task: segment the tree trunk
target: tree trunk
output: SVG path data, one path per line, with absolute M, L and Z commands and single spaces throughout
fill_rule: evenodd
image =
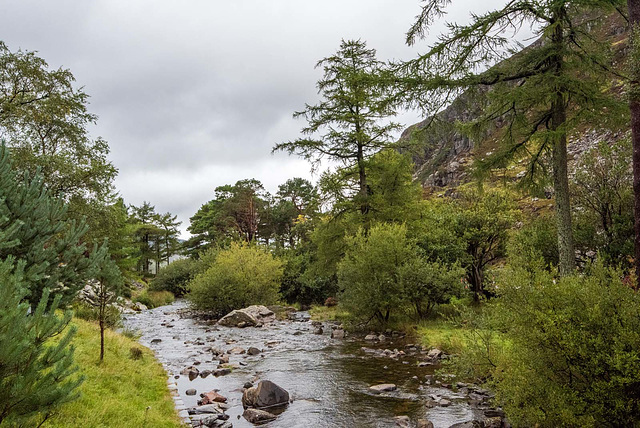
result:
M 566 122 L 565 89 L 561 86 L 556 86 L 556 96 L 551 108 L 552 116 L 550 129 L 553 133 L 552 159 L 553 167 L 553 181 L 555 196 L 559 259 L 559 271 L 562 276 L 570 275 L 575 270 L 575 258 L 570 203 L 567 161 L 567 149 L 566 132 L 563 128 Z M 552 40 L 556 48 L 556 53 L 551 60 L 555 62 L 555 74 L 557 79 L 561 79 L 563 71 L 563 58 L 562 53 L 565 43 L 562 24 L 556 24 Z M 562 18 L 566 12 L 562 9 L 557 14 L 558 20 Z
M 483 275 L 482 271 L 480 267 L 476 265 L 471 265 L 470 269 L 468 272 L 468 279 L 472 288 L 474 295 L 474 301 L 477 302 L 480 300 L 480 296 L 484 295 L 483 282 Z
M 640 57 L 640 0 L 628 0 L 629 24 L 631 28 L 630 36 L 631 46 L 631 53 L 630 82 L 629 99 L 631 118 L 631 122 L 633 153 L 633 179 L 634 201 L 634 227 L 635 235 L 634 239 L 635 251 L 635 260 L 636 288 L 640 290 L 640 70 L 638 60 Z
M 101 305 L 99 313 L 100 318 L 99 322 L 100 332 L 100 361 L 103 361 L 104 355 L 104 329 L 105 331 L 104 322 L 104 309 L 103 305 Z
M 359 144 L 357 151 L 357 161 L 359 176 L 359 188 L 360 208 L 361 213 L 364 217 L 369 211 L 368 196 L 368 189 L 366 176 L 366 172 L 364 160 L 364 154 L 362 145 Z

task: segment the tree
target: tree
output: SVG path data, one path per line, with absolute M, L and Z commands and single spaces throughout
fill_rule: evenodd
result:
M 188 297 L 196 308 L 213 312 L 216 316 L 222 316 L 233 310 L 256 304 L 269 305 L 275 304 L 278 300 L 278 292 L 283 272 L 282 263 L 266 250 L 246 243 L 232 243 L 229 249 L 220 251 L 216 256 L 214 264 L 203 273 L 196 276 L 189 284 L 190 293 Z
M 623 140 L 613 144 L 603 142 L 583 155 L 576 165 L 576 170 L 572 180 L 572 193 L 575 208 L 574 213 L 577 246 L 585 255 L 589 250 L 599 254 L 604 260 L 613 264 L 626 263 L 628 258 L 633 256 L 633 198 L 631 162 L 632 155 L 630 141 Z
M 43 300 L 44 290 L 48 289 L 51 297 L 59 295 L 61 305 L 67 305 L 83 286 L 91 267 L 91 263 L 86 246 L 82 241 L 87 229 L 85 223 L 71 220 L 67 217 L 67 206 L 62 199 L 53 197 L 45 185 L 41 176 L 30 177 L 28 173 L 24 173 L 22 181 L 18 181 L 10 159 L 8 149 L 4 146 L 0 146 L 0 229 L 4 232 L 3 245 L 0 245 L 0 261 L 11 256 L 24 263 L 25 282 L 29 288 L 27 298 L 33 309 Z
M 188 230 L 197 237 L 188 244 L 192 252 L 210 248 L 216 243 L 223 243 L 229 240 L 241 240 L 245 242 L 251 242 L 260 238 L 261 225 L 265 232 L 263 221 L 268 216 L 265 212 L 269 207 L 268 202 L 270 197 L 259 180 L 252 179 L 246 179 L 237 181 L 234 185 L 219 186 L 215 190 L 215 198 L 202 206 L 190 219 L 190 225 Z M 262 237 L 268 240 L 269 233 Z
M 306 105 L 305 110 L 295 113 L 294 117 L 303 117 L 308 122 L 302 133 L 310 137 L 277 144 L 272 151 L 286 151 L 290 154 L 297 154 L 316 164 L 325 157 L 332 161 L 340 162 L 343 166 L 357 177 L 358 185 L 356 203 L 363 215 L 369 211 L 369 184 L 367 180 L 367 161 L 371 155 L 384 148 L 393 146 L 391 133 L 399 128 L 399 124 L 382 122 L 396 114 L 386 91 L 380 83 L 380 76 L 383 72 L 383 64 L 375 58 L 375 50 L 367 48 L 363 41 L 342 41 L 338 51 L 335 55 L 319 61 L 316 67 L 323 67 L 324 76 L 317 84 L 318 91 L 322 98 L 321 103 L 314 105 Z
M 372 226 L 367 236 L 361 228 L 357 235 L 348 240 L 349 247 L 344 258 L 338 265 L 338 275 L 340 288 L 342 289 L 341 302 L 355 317 L 369 321 L 375 319 L 383 325 L 389 322 L 392 311 L 401 307 L 404 301 L 404 292 L 400 272 L 405 262 L 413 256 L 413 249 L 406 236 L 406 227 L 402 225 L 393 225 L 379 224 Z
M 107 311 L 109 304 L 112 303 L 121 291 L 123 284 L 123 280 L 122 275 L 118 267 L 110 257 L 106 241 L 102 246 L 94 248 L 92 255 L 94 268 L 91 275 L 92 280 L 89 284 L 92 293 L 85 294 L 85 300 L 91 305 L 97 309 L 98 320 L 100 331 L 100 361 L 104 360 L 104 332 L 107 327 L 108 316 Z
M 404 64 L 401 68 L 405 80 L 401 85 L 402 95 L 409 97 L 409 104 L 417 102 L 428 108 L 437 109 L 464 89 L 469 89 L 481 100 L 478 119 L 467 124 L 466 129 L 478 138 L 498 122 L 502 125 L 499 133 L 502 143 L 500 149 L 478 165 L 485 170 L 505 166 L 509 160 L 519 156 L 527 157 L 530 178 L 540 170 L 546 171 L 546 154 L 550 154 L 556 205 L 560 274 L 567 275 L 573 271 L 575 264 L 567 167 L 567 134 L 583 123 L 612 125 L 611 121 L 624 116 L 620 104 L 610 91 L 603 90 L 612 73 L 608 55 L 609 44 L 603 43 L 591 29 L 596 17 L 613 12 L 623 4 L 618 0 L 577 1 L 555 0 L 534 1 L 518 0 L 509 2 L 502 8 L 473 16 L 469 25 L 449 25 L 449 31 L 423 55 Z M 447 0 L 428 0 L 408 34 L 407 42 L 412 45 L 445 10 Z M 534 28 L 540 40 L 507 59 L 519 47 L 515 37 L 522 27 Z
M 630 42 L 630 55 L 629 68 L 630 74 L 629 105 L 631 116 L 631 125 L 633 154 L 632 159 L 633 179 L 634 201 L 634 258 L 636 282 L 636 288 L 640 290 L 640 1 L 636 0 L 627 0 L 629 16 L 629 26 L 631 31 Z
M 78 398 L 77 387 L 82 383 L 83 378 L 74 374 L 78 371 L 73 360 L 73 348 L 70 344 L 76 329 L 68 326 L 72 316 L 69 311 L 60 316 L 55 314 L 61 302 L 62 294 L 57 294 L 50 303 L 51 296 L 48 289 L 44 290 L 40 299 L 31 310 L 27 299 L 29 295 L 29 285 L 24 272 L 25 263 L 17 261 L 10 255 L 0 261 L 0 347 L 0 426 L 5 423 L 9 426 L 40 426 L 60 405 Z M 2 236 L 6 229 L 1 229 L 0 234 L 0 245 L 5 245 L 9 242 Z
M 38 169 L 52 195 L 62 197 L 68 201 L 75 196 L 83 199 L 104 201 L 112 196 L 113 182 L 118 170 L 107 160 L 109 149 L 107 142 L 100 138 L 91 141 L 86 127 L 96 122 L 97 117 L 87 111 L 88 95 L 74 86 L 74 77 L 68 69 L 51 70 L 46 62 L 34 52 L 11 52 L 5 44 L 0 41 L 0 136 L 12 150 L 15 168 L 23 172 L 28 170 L 33 177 Z

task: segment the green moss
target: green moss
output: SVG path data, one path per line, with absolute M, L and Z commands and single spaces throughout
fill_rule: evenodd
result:
M 105 360 L 99 363 L 100 337 L 97 325 L 75 318 L 73 322 L 79 329 L 73 341 L 75 348 L 75 360 L 86 379 L 80 388 L 82 396 L 79 400 L 64 405 L 54 417 L 45 423 L 44 427 L 115 427 L 119 428 L 132 427 L 181 427 L 167 384 L 167 375 L 150 350 L 141 346 L 131 339 L 110 331 L 105 331 Z M 138 360 L 130 359 L 131 347 L 142 348 L 142 358 Z

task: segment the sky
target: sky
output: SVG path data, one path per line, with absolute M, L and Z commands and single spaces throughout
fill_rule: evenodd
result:
M 320 100 L 315 85 L 323 73 L 314 67 L 317 61 L 336 52 L 342 39 L 361 39 L 377 51 L 379 60 L 410 59 L 426 49 L 428 40 L 411 47 L 404 45 L 405 34 L 420 10 L 420 0 L 74 0 L 1 0 L 0 5 L 0 38 L 12 50 L 37 51 L 53 68 L 69 68 L 90 98 L 89 111 L 99 117 L 90 134 L 105 138 L 111 147 L 110 159 L 120 172 L 114 184 L 127 203 L 137 205 L 149 200 L 160 213 L 169 212 L 178 215 L 184 239 L 190 218 L 202 204 L 213 198 L 215 187 L 247 178 L 258 178 L 270 193 L 292 176 L 316 180 L 307 161 L 282 153 L 270 154 L 275 143 L 297 139 L 305 121 L 292 119 L 292 113 Z M 449 10 L 446 21 L 467 22 L 471 13 L 502 4 L 500 0 L 475 1 L 456 0 Z M 408 126 L 421 120 L 419 112 L 403 112 L 396 120 Z M 441 22 L 430 31 L 431 38 L 445 30 Z

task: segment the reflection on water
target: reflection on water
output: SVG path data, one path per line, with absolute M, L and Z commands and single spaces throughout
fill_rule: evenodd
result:
M 267 327 L 239 329 L 200 324 L 191 319 L 179 317 L 177 310 L 187 307 L 185 302 L 177 301 L 173 305 L 126 316 L 125 326 L 139 330 L 142 335 L 140 342 L 154 350 L 170 375 L 177 376 L 178 391 L 187 407 L 195 406 L 200 393 L 216 389 L 228 399 L 230 420 L 236 428 L 253 426 L 242 418 L 242 387 L 247 381 L 270 380 L 289 391 L 293 402 L 277 419 L 263 427 L 395 427 L 394 416 L 407 415 L 413 420 L 426 417 L 438 428 L 473 419 L 474 412 L 461 397 L 446 389 L 429 386 L 424 383 L 425 375 L 434 373 L 432 367 L 418 367 L 416 357 L 409 356 L 398 360 L 373 357 L 362 351 L 363 342 L 349 339 L 335 340 L 330 338 L 330 326 L 325 326 L 323 335 L 315 335 L 308 319 L 302 318 L 299 322 L 281 321 Z M 210 348 L 226 351 L 237 346 L 247 349 L 252 346 L 264 351 L 257 356 L 230 355 L 230 363 L 236 366 L 231 374 L 219 377 L 210 376 L 191 380 L 180 372 L 186 367 L 194 365 L 201 371 L 217 369 L 218 363 Z M 448 407 L 426 408 L 425 401 L 431 394 L 452 398 L 453 404 Z M 398 391 L 376 395 L 369 392 L 369 386 L 381 383 L 395 383 Z M 404 343 L 400 341 L 389 341 L 383 347 L 403 349 Z M 195 388 L 199 394 L 187 397 L 185 390 Z M 150 344 L 153 339 L 162 339 L 159 343 Z

